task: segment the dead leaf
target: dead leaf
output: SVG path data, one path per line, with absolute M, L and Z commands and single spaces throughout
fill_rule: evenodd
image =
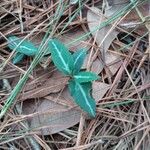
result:
M 139 18 L 139 15 L 135 9 L 131 11 L 130 12 L 122 21 L 119 25 L 127 30 L 132 29 L 138 26 L 138 28 L 137 28 L 140 33 L 141 26 L 138 25 L 142 23 L 140 16 Z M 146 16 L 150 16 L 149 15 L 150 2 L 148 0 L 147 2 L 145 1 L 144 3 L 139 5 L 138 8 L 139 11 L 145 19 Z M 140 26 L 140 30 L 139 28 Z
M 131 31 L 129 30 L 133 30 L 133 27 L 134 29 L 135 27 L 136 29 L 135 33 L 136 31 L 139 35 L 139 32 L 141 36 L 147 32 L 147 29 L 142 26 L 140 26 L 138 25 L 142 23 L 141 20 L 141 19 L 135 9 L 133 9 L 133 10 L 129 12 L 121 22 L 120 24 L 119 22 L 119 26 L 120 26 L 125 29 Z M 129 4 L 129 0 L 125 0 L 119 1 L 121 0 L 115 0 L 114 2 L 113 0 L 111 7 L 110 7 L 107 9 L 105 9 L 105 16 L 110 17 L 116 13 L 121 10 L 126 6 Z M 145 17 L 145 16 L 149 16 L 149 9 L 150 3 L 147 1 L 142 4 L 138 5 L 138 9 L 141 14 Z M 136 28 L 136 26 L 137 27 L 139 28 Z
M 91 66 L 91 71 L 97 74 L 98 74 L 102 71 L 104 66 L 102 62 L 99 58 L 96 58 L 93 62 Z M 86 69 L 87 68 L 87 64 L 89 59 L 89 55 L 88 53 L 85 59 L 83 64 L 82 69 Z
M 94 83 L 93 81 L 92 88 L 92 94 L 93 98 L 97 101 L 101 100 L 108 90 L 109 90 L 110 86 L 111 85 L 101 82 L 95 81 Z
M 101 60 L 97 58 L 96 58 L 92 64 L 91 69 L 91 71 L 97 74 L 99 74 L 103 69 L 103 64 Z
M 116 72 L 117 72 L 121 65 L 122 64 L 120 60 L 121 60 L 119 56 L 111 53 L 109 52 L 107 52 L 105 58 L 106 64 L 109 69 L 109 70 L 113 76 Z
M 32 128 L 32 130 L 37 132 L 40 135 L 45 135 L 54 134 L 64 130 L 75 125 L 76 124 L 80 121 L 80 116 L 82 111 L 78 108 L 80 107 L 74 107 L 77 105 L 73 102 L 72 98 L 69 93 L 67 88 L 65 88 L 59 95 L 57 94 L 51 94 L 40 100 L 39 103 L 35 103 L 32 101 L 25 101 L 23 107 L 23 114 L 27 114 L 38 113 L 38 116 L 34 116 L 34 117 L 29 119 L 30 128 Z M 105 94 L 110 87 L 108 84 L 100 82 L 93 82 L 93 89 L 92 94 L 96 101 L 100 100 Z
M 52 71 L 50 69 L 46 69 L 46 72 L 42 67 L 42 71 L 40 68 L 40 71 L 36 72 L 36 78 L 32 79 L 33 80 L 29 79 L 24 88 L 23 91 L 24 92 L 30 91 L 44 84 L 48 81 L 49 81 L 49 80 L 52 76 Z
M 60 40 L 66 45 L 68 45 L 68 43 L 69 43 L 75 40 L 76 39 L 80 38 L 81 37 L 85 34 L 86 34 L 81 28 L 77 28 L 79 29 L 72 30 L 64 34 L 62 34 L 64 35 L 60 37 Z M 75 51 L 79 49 L 83 49 L 84 48 L 88 50 L 90 47 L 88 44 L 85 43 L 88 43 L 88 39 L 89 38 L 85 37 L 84 38 L 77 42 L 73 43 L 70 45 L 69 46 L 69 48 L 71 51 Z
M 74 108 L 72 108 L 70 109 L 69 107 L 59 104 L 50 100 L 44 99 L 42 99 L 40 104 L 36 105 L 32 102 L 28 103 L 25 104 L 23 108 L 23 113 L 26 114 L 31 114 L 34 112 L 38 113 L 39 115 L 29 119 L 30 129 L 31 127 L 33 131 L 38 131 L 38 134 L 43 135 L 47 135 L 57 133 L 66 129 L 73 126 L 79 122 L 80 118 L 80 113 L 82 113 Z M 52 97 L 53 101 L 55 98 Z
M 41 82 L 41 85 L 38 85 L 39 83 L 36 82 L 35 83 L 37 83 L 38 86 L 36 88 L 35 84 L 32 89 L 31 90 L 31 87 L 29 91 L 26 87 L 26 90 L 24 90 L 22 94 L 21 94 L 19 99 L 22 100 L 35 98 L 39 98 L 44 97 L 51 93 L 56 93 L 63 89 L 66 85 L 67 84 L 69 79 L 68 77 L 64 77 L 62 74 L 57 71 L 56 70 L 50 78 L 46 78 L 45 82 Z M 27 87 L 32 86 L 34 82 L 33 82 L 32 84 L 28 84 L 28 86 Z M 44 75 L 43 77 L 45 77 Z
M 96 38 L 96 41 L 99 46 L 100 44 L 100 50 L 102 53 L 107 51 L 110 46 L 112 42 L 117 36 L 118 32 L 115 30 L 110 31 L 110 30 L 112 26 L 110 25 L 108 25 L 104 27 L 97 31 L 93 32 L 92 31 L 103 22 L 106 21 L 105 17 L 102 13 L 101 10 L 95 7 L 91 7 L 87 14 L 88 28 L 89 26 L 90 31 L 91 31 L 94 38 Z M 107 33 L 109 33 L 108 37 L 107 35 L 106 37 Z
M 123 9 L 123 8 L 129 4 L 129 0 L 120 0 L 122 1 L 118 0 L 113 0 L 111 7 L 107 7 L 105 10 L 105 15 L 106 17 L 110 17 L 114 15 L 116 13 Z
M 72 97 L 71 96 L 69 92 L 68 87 L 65 87 L 61 93 L 57 94 L 51 94 L 45 97 L 47 99 L 52 101 L 56 103 L 57 102 L 59 104 L 70 107 L 76 107 L 77 106 L 74 102 Z
M 68 78 L 63 77 L 65 78 L 60 78 L 56 80 L 52 78 L 53 79 L 48 79 L 50 80 L 46 82 L 45 85 L 38 87 L 35 89 L 29 91 L 22 94 L 20 99 L 22 100 L 34 98 L 38 98 L 43 97 L 51 93 L 55 93 L 58 92 L 65 87 L 68 81 Z
M 102 60 L 104 60 L 104 63 L 102 63 L 102 61 L 100 66 L 103 66 L 103 64 L 107 64 L 105 65 L 108 66 L 108 67 L 111 72 L 113 76 L 119 68 L 121 64 L 120 61 L 120 57 L 110 53 L 111 52 L 107 52 L 107 51 L 109 48 L 114 39 L 116 38 L 118 33 L 115 29 L 111 30 L 112 25 L 108 25 L 104 27 L 96 32 L 92 33 L 93 37 L 96 38 L 96 41 L 99 46 L 100 46 L 100 50 L 102 55 Z M 87 14 L 88 25 L 91 32 L 95 29 L 95 27 L 99 26 L 100 24 L 106 20 L 106 16 L 103 15 L 100 9 L 99 9 L 95 7 L 91 7 Z M 114 62 L 119 62 L 114 64 L 112 64 L 110 67 L 109 64 L 112 63 Z

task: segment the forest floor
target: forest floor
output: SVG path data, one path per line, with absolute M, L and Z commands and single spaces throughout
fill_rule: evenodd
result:
M 51 150 L 114 150 L 150 150 L 150 34 L 150 4 L 149 0 L 53 0 L 23 0 L 18 1 L 12 0 L 1 0 L 0 5 L 0 120 L 0 149 L 23 150 L 38 150 L 42 149 Z M 88 110 L 82 101 L 82 97 L 74 101 L 68 89 L 68 78 L 59 71 L 54 64 L 50 53 L 47 53 L 47 45 L 49 40 L 54 38 L 60 40 L 70 52 L 72 54 L 81 49 L 86 49 L 87 54 L 83 63 L 82 70 L 94 72 L 100 79 L 91 82 L 92 88 L 90 91 L 96 105 L 96 117 L 91 117 L 87 114 Z M 10 46 L 11 38 L 18 38 L 18 43 L 16 48 Z M 26 47 L 30 50 L 38 49 L 38 53 L 28 54 Z M 82 105 L 81 109 L 75 102 Z

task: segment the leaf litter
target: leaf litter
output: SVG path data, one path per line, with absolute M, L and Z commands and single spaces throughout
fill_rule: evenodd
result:
M 113 76 L 119 68 L 121 64 L 118 62 L 118 64 L 114 64 L 110 66 L 108 65 L 111 63 L 120 59 L 118 55 L 118 58 L 116 55 L 112 54 L 109 52 L 108 51 L 109 48 L 112 43 L 117 36 L 118 32 L 114 29 L 110 29 L 113 27 L 111 25 L 107 25 L 107 26 L 93 33 L 92 32 L 93 38 L 96 38 L 96 42 L 99 47 L 99 48 L 101 52 L 101 58 L 103 62 L 103 64 L 101 65 L 105 66 L 105 63 L 108 67 L 111 72 Z M 89 26 L 90 31 L 94 30 L 94 28 L 103 22 L 104 22 L 107 14 L 102 14 L 102 11 L 99 9 L 95 7 L 91 7 L 87 14 L 88 28 Z
M 148 125 L 150 121 L 149 117 L 150 113 L 149 106 L 149 90 L 150 86 L 149 81 L 149 31 L 148 27 L 149 19 L 149 1 L 139 1 L 134 3 L 136 7 L 132 10 L 128 11 L 126 16 L 120 16 L 122 20 L 117 25 L 113 23 L 109 24 L 93 33 L 91 32 L 96 26 L 112 18 L 114 14 L 118 12 L 131 2 L 126 0 L 122 1 L 116 0 L 112 1 L 106 0 L 102 5 L 102 2 L 85 2 L 83 8 L 67 27 L 64 33 L 61 32 L 61 26 L 58 26 L 55 36 L 67 45 L 72 53 L 78 49 L 86 47 L 88 55 L 84 63 L 83 70 L 91 71 L 101 76 L 100 80 L 93 83 L 91 92 L 96 101 L 97 105 L 96 118 L 92 119 L 87 117 L 84 123 L 82 121 L 83 112 L 72 100 L 67 88 L 68 78 L 59 73 L 53 65 L 48 54 L 44 59 L 42 67 L 39 65 L 33 69 L 29 79 L 15 101 L 14 106 L 19 105 L 20 113 L 18 114 L 15 107 L 11 107 L 7 115 L 1 123 L 0 128 L 2 136 L 0 143 L 0 148 L 11 146 L 22 148 L 21 141 L 25 147 L 31 145 L 30 149 L 40 146 L 45 149 L 91 149 L 123 149 L 149 149 L 150 146 L 148 141 L 149 135 Z M 14 6 L 8 11 L 1 11 L 1 21 L 0 30 L 2 34 L 0 38 L 0 63 L 4 62 L 11 54 L 7 47 L 6 38 L 9 34 L 24 37 L 31 33 L 29 40 L 41 39 L 36 44 L 40 42 L 47 29 L 48 22 L 42 23 L 43 20 L 48 18 L 48 16 L 52 17 L 56 9 L 50 1 L 38 2 L 33 1 L 26 4 L 22 4 L 24 11 L 21 10 L 15 2 L 10 3 L 2 1 L 2 7 L 7 10 L 10 6 Z M 34 58 L 26 57 L 19 65 L 14 65 L 9 62 L 0 74 L 0 84 L 1 109 L 10 92 L 9 83 L 12 89 L 16 86 L 18 82 L 27 69 Z M 80 1 L 70 1 L 70 9 L 66 8 L 67 13 L 63 11 L 61 19 L 56 23 L 54 20 L 53 26 L 67 23 L 66 17 L 71 18 L 80 4 Z M 69 43 L 85 35 L 87 33 L 91 33 L 83 39 L 69 45 Z M 5 90 L 2 90 L 3 84 L 3 80 L 8 80 L 5 83 Z M 38 24 L 41 28 L 32 32 Z M 92 62 L 89 70 L 88 65 L 89 60 Z M 94 59 L 89 58 L 91 53 L 95 57 Z M 22 21 L 17 19 L 21 13 Z M 26 129 L 25 126 L 26 120 L 29 125 Z M 8 23 L 6 17 L 13 21 Z M 130 40 L 132 35 L 136 40 Z M 28 139 L 31 135 L 33 142 Z M 137 47 L 133 46 L 138 41 Z M 82 13 L 87 14 L 82 17 Z M 49 63 L 46 62 L 49 57 Z M 14 129 L 14 125 L 18 127 Z

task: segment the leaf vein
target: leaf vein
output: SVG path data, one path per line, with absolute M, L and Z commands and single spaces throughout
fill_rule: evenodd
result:
M 83 96 L 85 100 L 86 105 L 88 106 L 90 110 L 94 117 L 95 114 L 94 111 L 89 103 L 87 98 L 81 86 L 79 85 L 81 84 L 78 84 L 79 88 L 80 89 Z
M 54 47 L 56 50 L 60 59 L 62 62 L 64 66 L 64 70 L 69 71 L 70 70 L 68 66 L 68 63 L 67 65 L 63 58 L 59 50 L 53 41 L 51 42 Z

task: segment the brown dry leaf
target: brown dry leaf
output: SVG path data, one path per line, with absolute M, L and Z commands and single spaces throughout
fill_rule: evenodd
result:
M 105 16 L 109 17 L 113 15 L 121 10 L 131 2 L 128 0 L 120 0 L 122 1 L 118 0 L 113 0 L 112 4 L 110 5 L 112 6 L 107 7 L 105 10 Z M 111 0 L 107 0 L 109 1 Z
M 138 27 L 135 32 L 140 33 L 142 35 L 146 33 L 147 31 L 147 29 L 142 26 L 140 26 L 138 25 L 142 23 L 141 19 L 138 14 L 136 10 L 135 9 L 131 11 L 130 11 L 121 22 L 119 25 L 120 26 L 126 29 L 126 30 L 130 30 L 138 26 Z M 122 8 L 128 5 L 130 1 L 128 0 L 121 0 L 123 1 L 118 0 L 114 0 L 111 6 L 107 9 L 105 9 L 105 16 L 109 17 L 121 10 L 122 10 Z M 150 2 L 146 1 L 148 2 L 144 2 L 141 6 L 140 4 L 138 7 L 139 12 L 143 15 L 141 16 L 149 16 L 149 10 Z
M 62 35 L 64 36 L 60 36 L 60 40 L 66 45 L 71 42 L 80 37 L 84 35 L 85 33 L 81 28 L 77 28 L 79 29 L 72 30 L 64 34 Z M 88 44 L 85 43 L 88 43 L 88 39 L 89 38 L 85 37 L 83 39 L 77 42 L 73 43 L 70 45 L 69 44 L 69 49 L 72 51 L 77 51 L 75 50 L 80 49 L 84 48 L 88 50 L 90 47 Z
M 108 25 L 104 27 L 98 31 L 92 32 L 95 28 L 99 26 L 100 24 L 106 20 L 104 15 L 102 14 L 101 10 L 95 7 L 91 7 L 87 14 L 88 28 L 89 26 L 90 31 L 91 31 L 94 38 L 96 38 L 96 41 L 99 46 L 100 44 L 100 51 L 102 52 L 106 52 L 110 46 L 112 42 L 117 36 L 118 32 L 114 30 L 110 31 L 110 30 L 112 26 L 110 25 Z M 109 33 L 109 34 L 107 37 L 106 34 Z
M 105 62 L 107 66 L 109 69 L 109 70 L 113 76 L 116 72 L 117 72 L 121 65 L 122 64 L 120 60 L 122 59 L 117 55 L 113 54 L 109 52 L 108 51 L 105 57 Z
M 74 102 L 72 97 L 71 96 L 69 92 L 68 87 L 64 88 L 63 91 L 59 94 L 55 93 L 57 94 L 51 94 L 45 97 L 45 98 L 54 102 L 56 102 L 61 105 L 72 107 L 76 107 L 77 106 Z
M 75 125 L 76 124 L 80 121 L 80 116 L 82 111 L 79 108 L 73 101 L 72 97 L 71 97 L 69 91 L 68 93 L 68 88 L 66 88 L 59 94 L 51 94 L 47 96 L 43 99 L 41 99 L 40 104 L 36 105 L 32 102 L 26 101 L 26 106 L 25 104 L 23 108 L 24 110 L 24 114 L 30 114 L 34 112 L 38 113 L 39 115 L 29 120 L 31 125 L 30 127 L 36 131 L 38 131 L 39 134 L 45 135 L 57 133 Z M 107 91 L 109 89 L 110 85 L 100 82 L 94 82 L 93 85 L 93 89 L 92 94 L 96 101 L 97 101 L 103 97 Z M 55 76 L 59 76 L 60 75 L 56 73 Z M 39 114 L 42 113 L 44 114 Z M 49 114 L 48 112 L 49 110 Z
M 103 65 L 102 61 L 100 59 L 96 58 L 93 62 L 91 66 L 91 71 L 97 74 L 98 74 L 102 71 L 104 66 Z M 82 69 L 86 69 L 87 68 L 87 64 L 89 59 L 89 55 L 88 53 L 85 59 L 83 64 Z
M 138 31 L 141 32 L 140 29 L 142 28 L 141 25 L 139 30 L 139 24 L 143 23 L 142 22 L 142 21 L 138 14 L 136 10 L 135 9 L 131 11 L 130 12 L 122 21 L 119 25 L 127 30 L 131 28 L 133 29 L 134 28 L 138 26 Z M 138 6 L 138 9 L 139 11 L 144 17 L 149 16 L 149 11 L 150 3 L 148 0 L 146 3 L 146 0 L 143 4 Z M 146 29 L 145 33 L 147 31 Z
M 120 61 L 120 57 L 110 53 L 111 52 L 107 52 L 108 49 L 113 41 L 117 36 L 118 32 L 114 29 L 110 31 L 110 30 L 112 26 L 110 25 L 108 25 L 104 27 L 103 28 L 96 32 L 92 33 L 93 37 L 97 39 L 96 40 L 97 43 L 100 47 L 101 54 L 103 55 L 102 58 L 104 61 L 104 65 L 105 63 L 108 67 L 111 72 L 113 76 L 119 68 L 121 63 L 118 61 Z M 104 22 L 106 17 L 102 14 L 101 10 L 95 7 L 91 7 L 87 14 L 88 25 L 90 30 L 91 31 L 92 31 L 99 25 L 103 22 Z M 114 62 L 114 61 L 119 63 L 112 64 L 109 68 L 109 64 Z M 100 65 L 103 66 L 103 64 Z
M 43 84 L 37 87 L 31 88 L 33 89 L 29 88 L 31 89 L 23 92 L 25 93 L 22 93 L 20 99 L 22 100 L 34 98 L 40 98 L 46 96 L 51 93 L 56 93 L 63 89 L 66 85 L 68 83 L 68 79 L 70 78 L 66 77 L 65 77 L 56 71 L 51 77 L 52 78 L 47 78 Z M 29 83 L 28 88 L 30 85 Z
M 99 74 L 102 70 L 103 68 L 103 64 L 101 60 L 97 58 L 96 58 L 92 64 L 91 69 L 91 71 L 97 74 Z
M 95 81 L 94 83 L 93 81 L 92 88 L 92 95 L 95 100 L 96 101 L 97 101 L 101 100 L 108 90 L 109 90 L 110 86 L 111 85 L 101 82 Z
M 25 86 L 23 90 L 25 92 L 32 90 L 38 87 L 39 86 L 43 85 L 52 78 L 52 74 L 50 69 L 47 69 L 46 71 L 42 69 L 41 71 L 41 69 L 37 72 L 36 73 L 36 78 L 35 78 L 31 80 L 32 79 L 28 80 L 28 81 Z
M 60 91 L 60 90 L 64 88 L 68 81 L 68 78 L 60 78 L 62 79 L 57 79 L 57 81 L 54 79 L 50 79 L 46 84 L 35 89 L 29 91 L 22 94 L 20 99 L 22 100 L 34 98 L 38 98 L 43 97 L 51 93 L 55 93 Z
M 32 102 L 30 102 L 26 101 L 26 103 L 23 108 L 24 109 L 23 112 L 25 114 L 31 114 L 34 112 L 38 113 L 39 115 L 34 117 L 29 120 L 30 126 L 33 130 L 34 131 L 38 131 L 38 134 L 45 135 L 47 135 L 57 133 L 66 129 L 73 126 L 79 122 L 80 118 L 81 112 L 77 110 L 74 108 L 70 108 L 67 106 L 62 105 L 55 102 L 53 101 L 57 101 L 57 98 L 53 97 L 51 97 L 51 101 L 49 96 L 49 100 L 45 99 L 43 99 L 41 100 L 39 105 L 37 107 L 32 100 Z

